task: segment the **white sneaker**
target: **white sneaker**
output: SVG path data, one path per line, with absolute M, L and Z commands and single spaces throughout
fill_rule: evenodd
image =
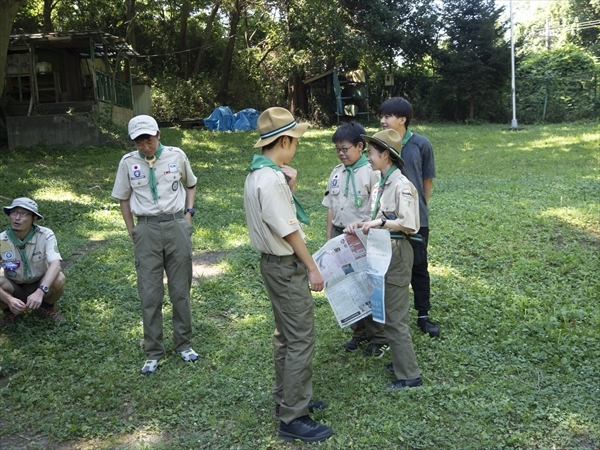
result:
M 152 374 L 164 363 L 164 359 L 160 359 L 162 360 L 146 360 L 144 364 L 144 365 L 140 371 L 140 374 L 144 375 L 148 375 Z
M 179 353 L 182 358 L 185 362 L 195 362 L 199 360 L 199 356 L 191 347 L 190 349 L 180 352 Z

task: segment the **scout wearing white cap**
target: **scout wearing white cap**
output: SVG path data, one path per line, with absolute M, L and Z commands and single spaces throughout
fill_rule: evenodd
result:
M 147 135 L 156 136 L 160 130 L 156 121 L 153 117 L 146 115 L 139 115 L 134 117 L 129 121 L 128 128 L 128 133 L 131 140 L 134 140 L 138 137 L 142 135 Z

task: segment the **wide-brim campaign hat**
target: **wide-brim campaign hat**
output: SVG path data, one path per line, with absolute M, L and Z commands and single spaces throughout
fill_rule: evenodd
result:
M 145 134 L 147 135 L 156 136 L 159 131 L 158 125 L 156 121 L 153 117 L 146 115 L 139 115 L 134 117 L 129 121 L 128 128 L 128 133 L 131 140 L 134 140 L 138 137 Z
M 401 158 L 400 154 L 402 147 L 402 138 L 398 132 L 392 129 L 388 129 L 375 133 L 373 136 L 361 135 L 367 143 L 373 142 L 390 151 L 394 159 L 398 160 L 403 167 L 405 164 L 404 160 Z
M 21 197 L 23 198 L 18 198 L 14 199 L 11 205 L 3 207 L 5 214 L 10 216 L 11 211 L 15 208 L 18 207 L 29 211 L 40 219 L 43 219 L 43 216 L 38 213 L 38 206 L 36 202 L 29 198 Z
M 260 138 L 254 146 L 256 148 L 265 146 L 272 142 L 281 136 L 288 136 L 298 138 L 302 136 L 310 125 L 306 123 L 297 123 L 292 114 L 287 109 L 279 107 L 273 107 L 264 111 L 258 118 L 257 125 Z

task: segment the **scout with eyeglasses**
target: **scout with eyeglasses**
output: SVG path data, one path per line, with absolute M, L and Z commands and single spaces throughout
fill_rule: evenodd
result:
M 21 318 L 26 311 L 31 310 L 37 314 L 53 322 L 65 322 L 64 317 L 55 310 L 55 305 L 64 292 L 65 277 L 61 270 L 61 258 L 54 233 L 48 228 L 37 225 L 37 221 L 44 218 L 39 214 L 37 203 L 29 198 L 15 198 L 11 205 L 3 208 L 4 212 L 10 219 L 10 226 L 0 234 L 0 259 L 4 277 L 0 275 L 0 306 L 4 315 L 0 318 L 0 327 L 9 325 Z
M 342 234 L 345 227 L 353 222 L 369 220 L 371 213 L 371 194 L 377 190 L 379 179 L 379 172 L 373 171 L 367 159 L 363 154 L 365 147 L 365 140 L 360 136 L 366 133 L 364 127 L 355 121 L 341 125 L 332 136 L 336 154 L 341 162 L 331 172 L 322 204 L 328 208 L 326 235 L 327 241 Z M 371 356 L 380 357 L 384 354 L 387 342 L 383 328 L 383 324 L 373 321 L 372 316 L 368 316 L 364 319 L 349 325 L 353 332 L 352 339 L 344 344 L 344 349 L 349 352 L 355 352 L 364 344 L 369 343 L 363 351 L 363 356 Z

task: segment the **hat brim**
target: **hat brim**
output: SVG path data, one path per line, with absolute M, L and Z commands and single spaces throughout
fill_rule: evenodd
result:
M 368 142 L 373 142 L 386 149 L 392 154 L 395 159 L 399 161 L 400 165 L 405 166 L 405 161 L 401 157 L 398 151 L 383 140 L 373 137 L 361 134 L 361 137 L 366 141 L 368 146 Z
M 263 139 L 259 139 L 254 146 L 254 148 L 260 148 L 265 146 L 273 142 L 277 139 L 282 136 L 289 136 L 295 138 L 300 138 L 307 130 L 310 124 L 306 123 L 298 123 L 294 128 L 287 130 L 283 131 L 276 135 Z
M 130 134 L 130 140 L 134 140 L 138 137 L 145 134 L 152 136 L 156 136 L 160 130 L 142 129 L 140 130 L 136 130 L 134 133 Z
M 42 216 L 29 208 L 26 207 L 21 205 L 16 205 L 12 207 L 8 206 L 3 207 L 3 210 L 6 215 L 9 216 L 11 211 L 16 208 L 19 207 L 26 210 L 30 212 L 39 219 L 43 219 L 43 216 Z

